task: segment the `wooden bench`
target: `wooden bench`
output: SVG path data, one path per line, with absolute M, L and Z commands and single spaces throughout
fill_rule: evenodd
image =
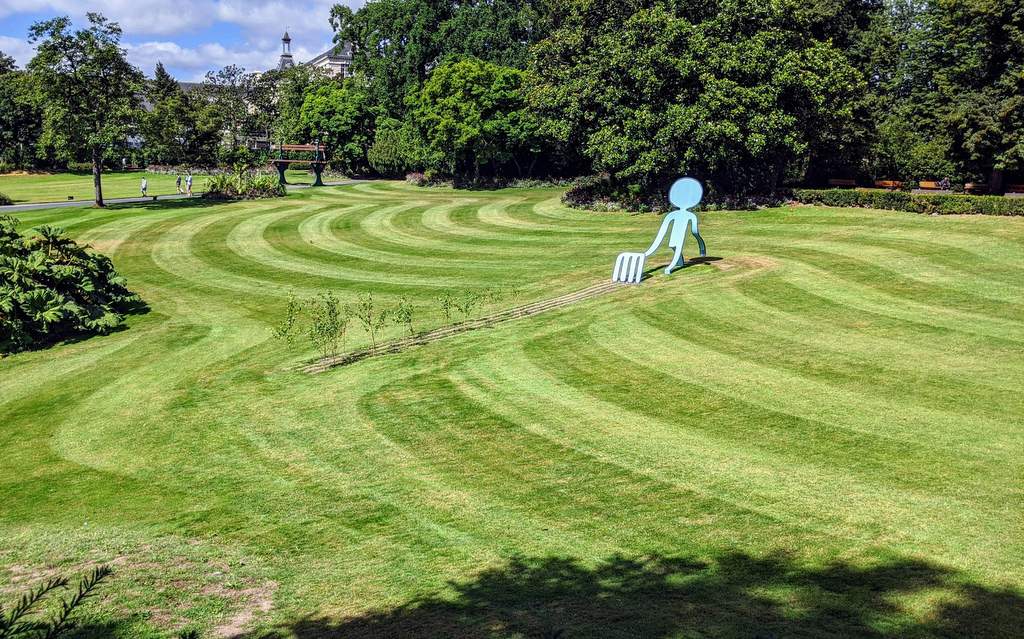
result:
M 320 152 L 321 148 L 317 145 L 313 144 L 279 144 L 281 145 L 271 144 L 271 151 L 286 151 L 284 152 L 293 151 L 298 152 L 302 151 L 313 152 Z
M 965 193 L 970 194 L 983 194 L 988 192 L 987 184 L 981 183 L 977 183 L 969 182 L 964 185 L 964 189 Z
M 269 161 L 279 171 L 279 180 L 281 184 L 287 184 L 285 172 L 288 166 L 292 164 L 309 164 L 315 174 L 315 180 L 313 186 L 324 186 L 322 179 L 322 173 L 326 163 L 324 148 L 321 144 L 270 144 L 270 150 L 279 152 L 279 157 Z M 284 154 L 290 152 L 309 152 L 314 153 L 314 159 L 293 159 L 284 157 Z
M 943 188 L 943 185 L 937 181 L 920 181 L 918 187 L 918 188 L 911 192 L 917 194 L 950 194 L 953 192 Z
M 834 178 L 828 180 L 828 184 L 833 187 L 848 188 L 853 188 L 857 186 L 856 180 L 852 179 L 838 179 Z
M 1024 184 L 1008 184 L 1005 189 L 1007 193 L 1024 194 Z
M 886 180 L 877 180 L 873 183 L 875 187 L 880 188 L 891 190 L 897 190 L 902 188 L 904 183 L 902 181 Z

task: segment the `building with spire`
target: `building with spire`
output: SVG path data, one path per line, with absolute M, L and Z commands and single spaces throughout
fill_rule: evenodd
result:
M 294 67 L 294 60 L 290 49 L 291 43 L 291 38 L 286 30 L 282 39 L 282 52 L 279 60 L 278 69 L 283 70 Z
M 350 77 L 353 56 L 351 43 L 346 42 L 339 46 L 332 46 L 327 50 L 300 65 L 323 69 L 329 75 L 333 77 Z M 294 67 L 295 63 L 291 51 L 291 38 L 287 31 L 282 38 L 282 50 L 277 69 L 282 70 Z

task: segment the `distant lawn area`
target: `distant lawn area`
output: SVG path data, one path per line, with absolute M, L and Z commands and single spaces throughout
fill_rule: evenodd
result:
M 91 173 L 56 173 L 52 174 L 0 174 L 0 192 L 11 198 L 14 203 L 57 202 L 67 201 L 70 195 L 76 200 L 93 200 L 94 193 Z M 102 181 L 104 198 L 138 197 L 142 176 L 148 177 L 149 195 L 164 195 L 176 193 L 175 175 L 135 172 L 112 172 L 103 174 Z M 288 182 L 295 184 L 311 184 L 314 178 L 308 171 L 287 171 Z M 198 194 L 205 190 L 206 178 L 196 173 L 193 177 L 193 191 Z
M 112 564 L 116 574 L 84 611 L 74 638 L 174 638 L 183 627 L 201 630 L 204 637 L 286 638 L 810 638 L 904 639 L 1020 636 L 1024 616 L 1024 218 L 931 216 L 818 206 L 699 214 L 710 258 L 664 277 L 665 249 L 649 260 L 650 279 L 573 305 L 309 376 L 297 368 L 315 355 L 303 334 L 291 345 L 271 336 L 293 294 L 305 299 L 327 290 L 349 305 L 372 292 L 378 311 L 405 301 L 415 309 L 415 331 L 447 324 L 439 296 L 485 295 L 473 316 L 561 295 L 609 280 L 616 253 L 646 248 L 661 223 L 659 216 L 584 212 L 563 207 L 558 188 L 460 192 L 389 181 L 297 191 L 275 200 L 227 203 L 194 200 L 94 209 L 38 210 L 19 215 L 23 228 L 55 224 L 107 254 L 151 309 L 114 334 L 0 359 L 0 602 L 51 574 L 76 574 L 100 561 Z M 369 338 L 353 320 L 346 348 L 362 348 Z M 129 194 L 139 176 L 111 176 Z M 406 326 L 387 325 L 385 339 L 407 334 Z M 20 197 L 42 198 L 47 187 L 36 184 Z

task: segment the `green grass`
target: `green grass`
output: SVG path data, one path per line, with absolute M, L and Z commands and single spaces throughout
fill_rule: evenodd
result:
M 94 193 L 91 173 L 57 173 L 53 174 L 0 174 L 0 192 L 10 197 L 15 204 L 26 203 L 67 201 L 70 195 L 75 200 L 93 201 Z M 104 198 L 138 197 L 142 176 L 148 177 L 148 195 L 164 195 L 176 193 L 175 175 L 135 172 L 111 172 L 103 174 L 102 182 Z M 312 184 L 313 178 L 308 171 L 289 170 L 287 174 L 288 182 L 295 184 Z M 207 177 L 194 175 L 193 190 L 196 194 L 205 191 Z
M 805 207 L 745 213 L 702 213 L 702 231 L 714 260 L 564 309 L 308 377 L 294 370 L 313 350 L 279 343 L 269 335 L 289 295 L 331 290 L 348 302 L 369 291 L 384 305 L 406 296 L 417 308 L 417 329 L 442 323 L 435 297 L 444 292 L 522 289 L 516 304 L 554 296 L 608 279 L 616 252 L 643 248 L 658 228 L 658 217 L 584 213 L 560 207 L 557 189 L 468 192 L 372 183 L 291 194 L 284 200 L 211 205 L 196 201 L 103 210 L 35 211 L 21 215 L 24 225 L 58 224 L 110 256 L 152 309 L 118 333 L 0 360 L 0 599 L 54 571 L 79 571 L 96 561 L 113 561 L 117 572 L 103 599 L 89 604 L 83 636 L 153 636 L 182 626 L 300 637 L 507 636 L 697 637 L 1006 637 L 1024 625 L 1023 429 L 1024 219 L 942 217 Z M 354 326 L 349 348 L 368 341 Z

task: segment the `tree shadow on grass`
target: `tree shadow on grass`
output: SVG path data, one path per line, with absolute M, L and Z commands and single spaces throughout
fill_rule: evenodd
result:
M 193 208 L 205 208 L 217 205 L 233 202 L 232 200 L 218 200 L 204 197 L 201 195 L 197 195 L 191 198 L 171 199 L 160 199 L 153 201 L 116 203 L 108 203 L 107 208 L 112 210 L 127 209 L 144 209 L 148 211 L 177 210 Z
M 452 584 L 453 596 L 423 598 L 392 609 L 345 619 L 306 617 L 267 633 L 245 635 L 251 639 L 284 636 L 302 639 L 346 638 L 455 637 L 475 639 L 498 637 L 574 638 L 581 637 L 739 637 L 764 639 L 790 637 L 855 637 L 873 639 L 932 637 L 973 637 L 987 639 L 1018 636 L 1024 626 L 1024 599 L 1020 593 L 970 584 L 949 570 L 916 560 L 898 560 L 862 567 L 841 562 L 818 568 L 805 568 L 784 554 L 758 558 L 736 553 L 704 563 L 683 558 L 653 557 L 641 560 L 613 557 L 593 568 L 567 558 L 518 559 L 501 568 L 487 569 L 470 582 Z M 912 597 L 932 596 L 927 610 L 913 617 L 900 605 Z

